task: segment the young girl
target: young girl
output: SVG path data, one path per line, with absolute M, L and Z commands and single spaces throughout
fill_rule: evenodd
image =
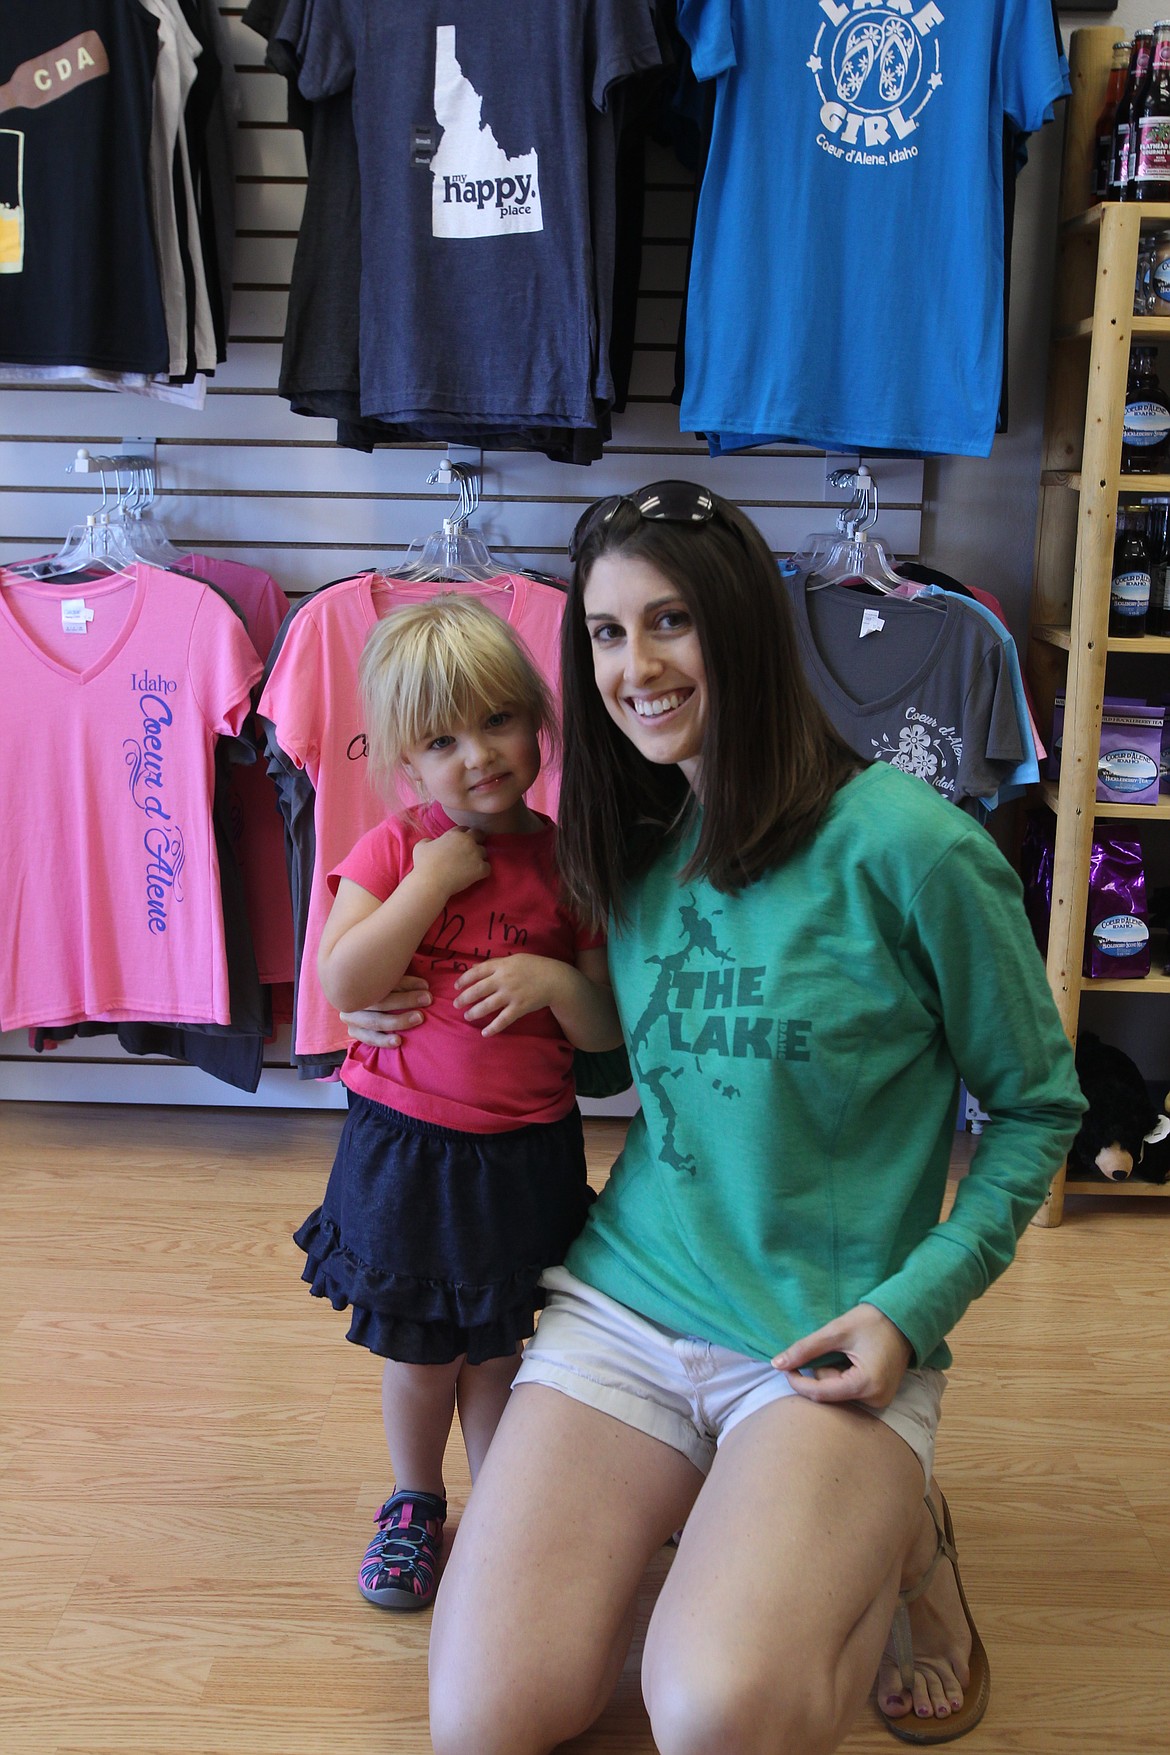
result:
M 446 1509 L 442 1460 L 456 1404 L 473 1482 L 502 1410 L 541 1296 L 536 1284 L 543 1267 L 559 1262 L 583 1223 L 590 1198 L 572 1072 L 572 1048 L 609 1049 L 621 1040 L 601 939 L 581 926 L 561 899 L 554 857 L 554 826 L 524 803 L 541 765 L 539 737 L 552 731 L 553 713 L 544 684 L 504 623 L 474 599 L 445 594 L 380 621 L 364 648 L 359 674 L 373 778 L 387 793 L 403 773 L 423 802 L 367 833 L 329 879 L 336 898 L 319 949 L 318 968 L 324 994 L 343 1012 L 375 1005 L 407 976 L 424 980 L 431 999 L 426 1026 L 392 1048 L 352 1045 L 342 1071 L 351 1102 L 322 1206 L 296 1232 L 313 1294 L 354 1311 L 347 1337 L 385 1358 L 382 1411 L 396 1487 L 380 1510 L 359 1574 L 361 1593 L 384 1608 L 422 1609 L 434 1596 Z
M 972 1728 L 987 1704 L 989 1668 L 960 1588 L 951 1520 L 930 1476 L 949 1331 L 1004 1267 L 1076 1131 L 1084 1100 L 1023 910 L 1019 883 L 984 830 L 917 779 L 857 757 L 830 728 L 802 679 L 790 612 L 767 543 L 735 506 L 687 482 L 664 482 L 594 506 L 581 525 L 565 621 L 562 863 L 570 893 L 586 918 L 609 919 L 609 959 L 642 1106 L 605 1188 L 563 1263 L 544 1276 L 551 1293 L 465 1517 L 431 1630 L 431 1734 L 436 1755 L 540 1755 L 581 1734 L 603 1708 L 624 1666 L 644 1567 L 671 1531 L 686 1526 L 646 1632 L 641 1679 L 656 1749 L 664 1755 L 826 1755 L 843 1741 L 881 1668 L 877 1702 L 893 1734 L 919 1743 L 948 1740 Z M 944 1222 L 941 1217 L 960 1075 L 992 1115 Z M 881 1662 L 892 1622 L 899 1662 Z

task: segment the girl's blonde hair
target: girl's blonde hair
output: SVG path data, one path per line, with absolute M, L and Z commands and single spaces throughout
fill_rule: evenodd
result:
M 406 607 L 379 621 L 366 641 L 359 664 L 359 691 L 365 718 L 371 780 L 383 793 L 394 797 L 396 778 L 408 750 L 456 727 L 474 722 L 506 707 L 526 711 L 546 746 L 556 745 L 557 720 L 551 693 L 523 646 L 504 622 L 475 598 L 447 591 L 421 604 Z

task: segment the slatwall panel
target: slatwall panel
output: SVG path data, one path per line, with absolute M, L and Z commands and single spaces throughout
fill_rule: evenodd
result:
M 89 479 L 65 473 L 80 444 L 96 452 L 145 435 L 156 440 L 162 516 L 176 545 L 265 567 L 293 598 L 336 576 L 390 563 L 396 551 L 439 527 L 449 490 L 425 485 L 444 447 L 392 447 L 367 456 L 336 447 L 334 423 L 294 416 L 276 392 L 289 279 L 304 193 L 305 169 L 300 134 L 285 122 L 285 81 L 263 65 L 264 43 L 240 22 L 241 6 L 223 5 L 242 103 L 237 150 L 237 243 L 229 357 L 210 383 L 205 409 L 194 411 L 127 395 L 51 387 L 0 391 L 0 559 L 12 560 L 50 549 L 97 503 Z M 634 365 L 629 403 L 603 459 L 586 469 L 524 454 L 490 452 L 484 457 L 483 500 L 474 522 L 504 566 L 563 571 L 567 538 L 583 506 L 600 495 L 668 475 L 700 480 L 747 508 L 777 553 L 791 552 L 810 530 L 832 528 L 833 509 L 848 497 L 827 486 L 827 471 L 848 460 L 784 448 L 713 460 L 694 435 L 680 434 L 671 392 L 692 198 L 689 176 L 667 151 L 652 147 Z M 340 1089 L 297 1080 L 283 1036 L 268 1051 L 260 1091 L 251 1099 L 190 1068 L 129 1057 L 100 1037 L 34 1057 L 22 1035 L 0 1035 L 0 1097 L 53 1100 L 340 1106 Z M 883 497 L 879 531 L 894 554 L 918 553 L 923 474 L 921 462 L 866 458 Z

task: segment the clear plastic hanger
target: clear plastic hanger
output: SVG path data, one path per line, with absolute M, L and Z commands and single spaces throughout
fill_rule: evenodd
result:
M 185 551 L 179 549 L 169 540 L 162 527 L 148 515 L 157 497 L 157 490 L 154 466 L 149 460 L 135 459 L 130 487 L 122 496 L 121 510 L 130 542 L 141 558 L 152 564 L 165 568 L 174 567 L 185 558 Z
M 155 494 L 153 464 L 148 457 L 93 455 L 82 446 L 68 471 L 82 474 L 97 473 L 101 480 L 101 503 L 98 510 L 70 529 L 60 548 L 53 555 L 9 567 L 8 572 L 24 577 L 47 579 L 88 571 L 119 571 L 142 560 L 158 566 L 172 565 L 182 556 L 158 529 L 141 518 Z M 116 496 L 111 503 L 107 476 L 113 474 L 117 484 Z
M 808 569 L 807 590 L 814 591 L 835 583 L 865 584 L 883 595 L 907 595 L 907 581 L 895 571 L 893 558 L 880 538 L 869 534 L 879 517 L 878 489 L 866 465 L 860 465 L 856 471 L 836 471 L 829 477 L 834 487 L 854 486 L 855 500 L 837 515 L 838 533 L 835 537 L 812 536 L 793 560 Z M 923 604 L 946 612 L 945 600 L 924 596 Z
M 141 558 L 130 540 L 116 503 L 111 505 L 106 475 L 113 463 L 107 458 L 92 458 L 86 448 L 80 448 L 70 471 L 87 472 L 92 468 L 100 474 L 102 499 L 98 510 L 87 515 L 84 521 L 71 527 L 59 549 L 52 555 L 11 566 L 6 570 L 13 575 L 38 579 L 47 579 L 93 570 L 117 572 Z
M 451 479 L 458 484 L 460 504 L 458 513 L 444 519 L 440 530 L 410 545 L 402 559 L 379 573 L 382 579 L 415 582 L 481 582 L 499 578 L 502 570 L 479 533 L 465 526 L 479 503 L 478 472 L 467 465 L 445 459 L 427 478 L 429 484 Z

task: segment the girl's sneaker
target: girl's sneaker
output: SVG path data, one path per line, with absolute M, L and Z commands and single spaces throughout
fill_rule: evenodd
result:
M 383 1505 L 375 1517 L 377 1533 L 368 1546 L 359 1574 L 359 1588 L 365 1597 L 381 1607 L 400 1610 L 422 1610 L 432 1602 L 437 1586 L 443 1527 L 447 1512 L 446 1500 L 427 1493 L 398 1490 Z

